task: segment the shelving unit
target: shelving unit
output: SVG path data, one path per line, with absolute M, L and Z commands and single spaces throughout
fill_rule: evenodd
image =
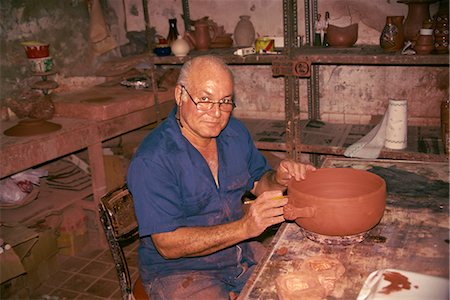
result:
M 448 55 L 418 55 L 408 56 L 395 53 L 385 53 L 379 46 L 365 46 L 341 49 L 333 48 L 322 48 L 306 46 L 300 48 L 296 46 L 297 28 L 297 0 L 283 0 L 284 44 L 283 52 L 278 55 L 251 55 L 243 57 L 234 55 L 235 48 L 221 49 L 212 49 L 208 51 L 191 51 L 189 55 L 181 58 L 172 56 L 157 57 L 151 55 L 151 62 L 155 65 L 180 65 L 193 57 L 207 53 L 221 56 L 225 62 L 231 65 L 272 65 L 273 76 L 285 76 L 285 106 L 286 122 L 281 122 L 264 120 L 264 124 L 275 124 L 272 131 L 278 137 L 283 137 L 270 141 L 262 141 L 257 138 L 262 133 L 257 131 L 261 126 L 250 127 L 257 144 L 261 149 L 286 151 L 291 158 L 299 160 L 302 152 L 326 154 L 342 155 L 345 150 L 343 146 L 331 146 L 302 143 L 302 122 L 297 118 L 300 114 L 299 77 L 308 79 L 308 106 L 310 119 L 319 119 L 318 74 L 320 65 L 366 65 L 389 66 L 448 66 Z M 413 143 L 411 147 L 404 151 L 397 151 L 383 150 L 379 157 L 386 158 L 430 160 L 438 161 L 447 159 L 438 146 L 431 150 L 426 147 L 419 147 Z M 317 1 L 305 0 L 306 41 L 311 44 L 309 31 L 313 28 L 310 19 L 311 11 L 317 13 Z M 189 23 L 189 0 L 182 0 L 185 25 Z M 438 139 L 438 135 L 431 137 L 428 131 L 425 139 Z M 279 132 L 281 123 L 285 123 L 284 132 Z M 421 135 L 414 134 L 415 138 L 425 138 Z M 249 124 L 255 122 L 251 120 L 242 120 Z
M 38 223 L 43 220 L 48 216 L 54 214 L 60 214 L 67 207 L 75 203 L 83 208 L 93 211 L 97 210 L 96 204 L 91 196 L 92 190 L 90 183 L 90 176 L 84 173 L 80 170 L 78 173 L 74 172 L 66 178 L 66 182 L 69 181 L 81 183 L 78 187 L 73 186 L 72 189 L 68 186 L 62 186 L 59 188 L 51 187 L 51 183 L 47 179 L 41 178 L 40 185 L 34 187 L 37 191 L 36 199 L 25 205 L 11 209 L 6 209 L 2 210 L 2 224 L 9 226 L 15 226 L 20 225 L 31 226 Z M 78 168 L 69 162 L 61 160 L 57 160 L 40 167 L 48 171 L 49 176 L 54 176 L 69 169 L 73 169 Z
M 139 91 L 122 89 L 118 91 L 112 88 L 106 89 L 111 95 L 111 99 L 108 103 L 92 104 L 87 103 L 83 113 L 79 115 L 83 107 L 79 106 L 84 92 L 88 95 L 102 95 L 99 89 L 94 87 L 87 91 L 59 95 L 61 101 L 66 100 L 71 108 L 67 111 L 74 113 L 70 116 L 55 117 L 51 120 L 63 126 L 60 130 L 45 134 L 31 136 L 17 137 L 7 136 L 1 133 L 0 155 L 1 159 L 0 178 L 6 177 L 29 168 L 37 166 L 45 168 L 57 162 L 62 158 L 70 154 L 86 149 L 91 175 L 83 174 L 84 180 L 89 179 L 86 187 L 80 190 L 69 191 L 63 187 L 47 186 L 44 182 L 39 189 L 40 193 L 35 200 L 23 206 L 12 209 L 0 209 L 2 217 L 1 222 L 5 224 L 30 223 L 40 220 L 51 214 L 60 212 L 69 205 L 75 203 L 95 214 L 95 220 L 99 222 L 98 213 L 98 204 L 100 199 L 107 191 L 106 175 L 104 166 L 102 142 L 128 132 L 159 121 L 168 114 L 174 105 L 173 90 L 158 93 L 160 102 L 150 101 L 156 95 L 149 91 L 139 93 Z M 100 223 L 97 227 L 99 244 L 106 246 Z M 96 120 L 88 117 L 94 115 L 88 112 L 89 106 L 97 112 L 103 112 L 96 115 L 101 119 Z M 9 128 L 15 124 L 15 120 L 1 122 L 1 128 Z M 125 107 L 128 99 L 142 99 Z M 71 106 L 73 98 L 78 101 L 77 106 Z
M 284 133 L 274 134 L 284 137 L 273 142 L 263 141 L 256 141 L 258 147 L 268 150 L 281 150 L 286 151 L 289 157 L 299 160 L 302 152 L 326 154 L 342 155 L 345 150 L 343 146 L 331 146 L 303 143 L 302 138 L 305 121 L 300 120 L 299 78 L 306 78 L 308 87 L 308 110 L 309 118 L 315 120 L 320 119 L 320 105 L 318 81 L 320 65 L 360 65 L 393 66 L 449 66 L 449 56 L 445 54 L 417 55 L 402 55 L 398 53 L 385 53 L 380 47 L 371 45 L 340 49 L 334 48 L 311 47 L 311 32 L 314 32 L 312 17 L 317 14 L 317 0 L 304 0 L 305 14 L 306 46 L 297 47 L 297 0 L 283 0 L 284 48 L 280 55 L 251 55 L 243 57 L 233 55 L 234 49 L 213 49 L 206 53 L 220 55 L 228 64 L 237 65 L 272 65 L 273 76 L 283 76 L 285 80 L 285 122 L 270 121 L 264 120 L 265 124 L 275 123 L 274 128 L 280 129 L 280 123 L 285 123 Z M 442 153 L 442 147 L 429 148 L 420 146 L 421 140 L 415 140 L 409 148 L 403 151 L 384 149 L 379 158 L 410 159 L 441 161 L 449 159 Z M 205 54 L 205 52 L 192 51 L 187 57 L 179 58 L 173 56 L 159 57 L 152 56 L 152 62 L 156 65 L 176 65 L 181 64 L 195 56 Z M 425 137 L 417 132 L 422 132 L 414 126 L 413 133 L 413 138 L 420 139 L 431 139 L 439 142 L 439 130 L 428 130 Z M 189 22 L 189 0 L 182 0 L 185 27 Z M 253 130 L 252 134 L 257 137 L 260 133 Z M 242 120 L 251 124 L 253 120 Z M 365 132 L 359 132 L 363 136 Z

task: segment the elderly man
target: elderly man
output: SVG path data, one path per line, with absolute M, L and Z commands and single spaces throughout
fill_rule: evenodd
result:
M 256 149 L 249 133 L 242 123 L 230 116 L 235 106 L 233 99 L 233 77 L 231 71 L 223 61 L 213 56 L 199 56 L 185 63 L 181 70 L 175 91 L 176 107 L 165 121 L 145 138 L 133 158 L 129 168 L 127 182 L 134 199 L 140 234 L 139 260 L 140 274 L 147 292 L 152 299 L 226 299 L 239 293 L 261 256 L 249 239 L 256 237 L 270 226 L 284 221 L 283 207 L 288 201 L 281 196 L 291 178 L 301 180 L 305 178 L 306 170 L 314 170 L 314 167 L 289 160 L 282 161 L 276 171 L 272 170 L 263 155 Z M 241 199 L 246 191 L 250 191 L 258 198 L 244 211 Z

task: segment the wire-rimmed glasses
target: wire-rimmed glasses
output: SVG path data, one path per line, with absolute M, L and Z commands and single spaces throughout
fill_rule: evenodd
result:
M 219 104 L 219 109 L 224 112 L 230 112 L 236 107 L 235 103 L 230 99 L 232 98 L 227 98 L 221 99 L 217 101 L 211 101 L 206 97 L 202 97 L 197 103 L 188 91 L 185 86 L 181 85 L 181 88 L 184 89 L 191 100 L 195 105 L 198 110 L 203 111 L 207 111 L 211 110 L 214 106 L 215 104 Z

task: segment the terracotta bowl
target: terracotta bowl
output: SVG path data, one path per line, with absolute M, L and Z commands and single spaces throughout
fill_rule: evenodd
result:
M 292 180 L 288 187 L 289 202 L 284 208 L 284 217 L 288 220 L 294 220 L 299 226 L 308 231 L 327 236 L 350 236 L 368 231 L 378 224 L 384 214 L 386 198 L 386 183 L 382 178 L 375 174 L 366 171 L 349 168 L 323 168 L 313 172 L 308 172 L 306 180 L 300 181 Z
M 333 47 L 349 47 L 353 46 L 356 42 L 358 38 L 358 22 L 345 27 L 341 27 L 329 24 L 327 30 L 327 40 L 329 45 Z

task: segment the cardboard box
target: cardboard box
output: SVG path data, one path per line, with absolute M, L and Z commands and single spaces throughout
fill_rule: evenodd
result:
M 57 236 L 54 230 L 46 227 L 38 228 L 29 228 L 21 226 L 15 227 L 0 227 L 0 235 L 6 243 L 10 244 L 13 247 L 0 256 L 0 269 L 1 291 L 2 298 L 12 293 L 17 297 L 22 297 L 26 294 L 30 293 L 38 287 L 54 273 L 57 271 L 57 263 L 56 254 L 58 253 L 57 240 Z

